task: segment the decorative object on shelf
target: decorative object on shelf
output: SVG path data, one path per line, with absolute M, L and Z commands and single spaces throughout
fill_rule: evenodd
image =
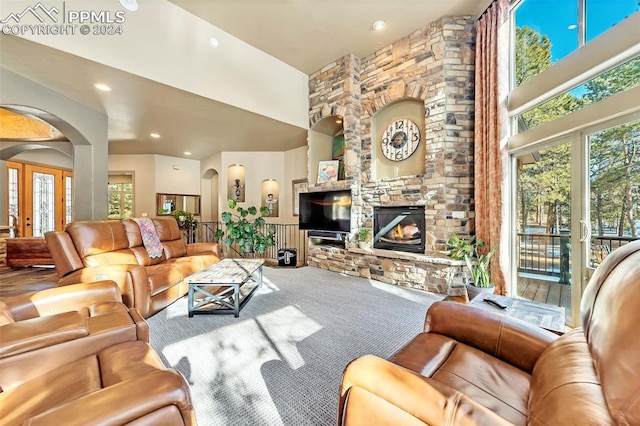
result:
M 266 179 L 262 181 L 262 197 L 261 206 L 266 207 L 268 212 L 267 216 L 272 217 L 279 217 L 279 186 L 278 182 L 274 179 Z
M 382 152 L 385 157 L 393 161 L 402 161 L 408 158 L 415 152 L 419 145 L 421 140 L 420 130 L 417 124 L 408 119 L 399 119 L 390 124 L 383 133 L 381 143 Z
M 335 160 L 328 161 L 320 161 L 318 168 L 318 176 L 317 183 L 334 182 L 338 180 L 339 165 L 339 161 Z
M 245 169 L 243 165 L 239 164 L 233 164 L 227 167 L 228 195 L 228 199 L 233 199 L 238 202 L 245 202 Z
M 245 255 L 253 253 L 262 254 L 270 247 L 274 246 L 275 226 L 265 224 L 264 217 L 268 217 L 268 207 L 261 207 L 259 211 L 255 206 L 251 206 L 246 209 L 237 205 L 235 200 L 231 199 L 227 201 L 229 209 L 235 209 L 237 213 L 227 212 L 222 213 L 222 221 L 226 228 L 226 232 L 221 229 L 217 230 L 215 236 L 217 240 L 222 242 L 225 246 L 230 247 L 235 243 Z
M 360 228 L 358 231 L 357 236 L 358 240 L 358 244 L 361 249 L 369 249 L 371 244 L 371 229 L 367 228 Z
M 302 192 L 307 192 L 308 188 L 308 179 L 297 179 L 292 181 L 292 216 L 299 216 L 299 194 Z

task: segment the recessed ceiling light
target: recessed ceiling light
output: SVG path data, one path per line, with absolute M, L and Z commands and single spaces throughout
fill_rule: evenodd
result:
M 138 7 L 138 5 L 137 0 L 119 0 L 119 3 L 126 9 L 130 11 L 137 11 Z
M 150 133 L 150 136 L 153 138 L 160 138 L 160 134 L 156 133 Z
M 573 25 L 569 25 L 567 28 L 570 30 L 573 30 L 577 28 L 577 25 L 575 24 L 571 24 Z
M 184 155 L 189 156 L 191 155 L 191 152 L 186 152 L 185 150 Z
M 335 122 L 338 124 L 342 123 L 343 122 L 342 118 L 337 118 Z
M 372 28 L 376 31 L 379 31 L 385 28 L 386 24 L 384 21 L 380 20 L 377 21 L 376 21 L 372 24 Z
M 111 91 L 111 89 L 108 85 L 100 83 L 96 84 L 95 83 L 94 87 L 102 91 Z
M 211 37 L 209 41 L 210 45 L 214 48 L 217 48 L 219 46 L 219 42 L 215 37 Z

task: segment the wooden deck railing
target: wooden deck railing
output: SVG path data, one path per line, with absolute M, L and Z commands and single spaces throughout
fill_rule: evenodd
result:
M 554 234 L 548 233 L 518 233 L 517 235 L 518 271 L 560 277 L 560 283 L 570 283 L 570 260 L 571 250 L 569 233 Z M 596 245 L 605 246 L 611 251 L 639 238 L 633 237 L 606 236 L 593 236 L 591 240 L 592 246 Z

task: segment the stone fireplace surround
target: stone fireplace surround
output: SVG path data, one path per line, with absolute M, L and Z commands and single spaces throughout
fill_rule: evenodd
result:
M 390 45 L 362 59 L 352 55 L 343 56 L 310 76 L 310 128 L 323 119 L 339 115 L 343 119 L 345 147 L 344 160 L 345 180 L 309 186 L 309 190 L 351 189 L 353 194 L 352 215 L 353 232 L 362 227 L 373 228 L 373 206 L 425 206 L 425 232 L 427 239 L 424 253 L 408 253 L 389 250 L 361 250 L 354 244 L 309 244 L 309 265 L 347 274 L 371 278 L 387 283 L 446 294 L 453 280 L 461 276 L 463 264 L 440 254 L 450 236 L 468 237 L 473 231 L 473 135 L 475 31 L 473 17 L 444 17 L 421 28 Z M 406 99 L 424 102 L 424 141 L 426 149 L 423 173 L 376 179 L 375 126 L 389 123 L 375 124 L 376 113 Z M 310 139 L 309 151 L 316 149 Z M 309 169 L 317 168 L 317 164 L 308 164 Z

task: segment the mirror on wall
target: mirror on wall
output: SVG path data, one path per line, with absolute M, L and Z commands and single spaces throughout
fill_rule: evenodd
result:
M 156 214 L 160 216 L 163 215 L 170 215 L 175 211 L 180 210 L 189 212 L 195 215 L 200 215 L 200 195 L 176 194 L 156 193 L 157 207 Z

